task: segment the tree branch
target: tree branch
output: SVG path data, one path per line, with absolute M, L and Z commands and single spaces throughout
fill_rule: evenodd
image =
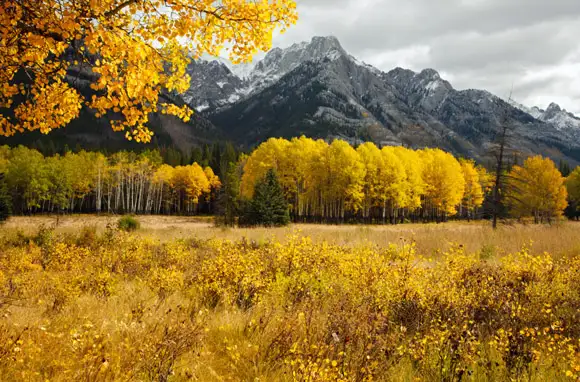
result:
M 125 2 L 121 3 L 111 10 L 108 11 L 104 13 L 105 18 L 106 17 L 110 17 L 115 15 L 122 11 L 125 8 L 137 2 L 139 0 L 126 0 Z

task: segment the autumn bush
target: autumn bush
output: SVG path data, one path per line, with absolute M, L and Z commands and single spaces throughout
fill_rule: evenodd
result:
M 580 289 L 580 259 L 577 255 L 554 257 L 549 254 L 533 255 L 529 245 L 514 253 L 500 255 L 500 248 L 486 248 L 471 254 L 458 244 L 429 257 L 419 252 L 411 240 L 385 246 L 368 244 L 348 247 L 315 241 L 295 233 L 284 242 L 274 241 L 183 239 L 165 242 L 111 228 L 98 235 L 89 229 L 74 235 L 64 235 L 47 228 L 29 238 L 7 238 L 0 241 L 0 376 L 6 381 L 133 380 L 185 381 L 380 381 L 419 380 L 423 381 L 576 380 L 580 377 Z
M 128 215 L 121 217 L 118 221 L 118 227 L 120 230 L 130 232 L 135 231 L 140 228 L 140 224 L 137 218 L 133 216 Z

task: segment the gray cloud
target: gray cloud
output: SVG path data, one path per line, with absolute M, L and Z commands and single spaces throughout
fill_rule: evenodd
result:
M 308 40 L 315 35 L 333 35 L 339 38 L 345 49 L 358 58 L 387 71 L 400 65 L 417 71 L 429 66 L 439 71 L 457 88 L 482 88 L 500 96 L 506 96 L 513 85 L 515 99 L 525 104 L 546 107 L 549 102 L 554 101 L 571 111 L 580 114 L 580 64 L 580 25 L 580 1 L 571 0 L 376 0 L 298 0 L 299 22 L 285 34 L 276 38 L 275 45 L 286 46 L 294 42 Z

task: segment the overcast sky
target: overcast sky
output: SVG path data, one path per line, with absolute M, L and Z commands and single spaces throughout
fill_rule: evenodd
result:
M 299 22 L 287 32 L 275 38 L 274 46 L 286 47 L 295 42 L 310 40 L 314 36 L 332 35 L 338 38 L 345 49 L 355 57 L 386 71 L 399 66 L 415 70 L 434 68 L 457 89 L 475 88 L 488 90 L 501 97 L 508 98 L 513 83 L 515 100 L 526 105 L 546 108 L 551 101 L 580 116 L 580 0 L 298 0 Z

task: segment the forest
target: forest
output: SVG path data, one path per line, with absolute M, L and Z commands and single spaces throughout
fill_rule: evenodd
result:
M 45 157 L 37 151 L 20 146 L 13 149 L 6 147 L 0 148 L 0 173 L 5 172 L 4 181 L 12 200 L 12 210 L 18 214 L 93 212 L 148 214 L 192 214 L 199 213 L 200 204 L 209 204 L 213 194 L 219 188 L 220 182 L 218 177 L 208 165 L 204 167 L 197 163 L 175 166 L 164 164 L 158 151 L 146 151 L 140 154 L 129 152 L 120 152 L 107 157 L 101 153 L 81 151 L 77 153 L 69 152 L 63 155 Z
M 487 216 L 495 175 L 484 167 L 468 159 L 456 157 L 439 149 L 428 148 L 415 150 L 399 146 L 378 147 L 369 142 L 353 147 L 343 140 L 328 142 L 302 137 L 291 139 L 270 139 L 255 150 L 244 163 L 241 181 L 242 197 L 251 198 L 254 185 L 270 167 L 276 169 L 293 215 L 297 221 L 390 223 L 444 221 L 450 218 L 471 220 Z M 522 218 L 533 217 L 535 222 L 550 222 L 562 216 L 569 204 L 569 215 L 574 217 L 578 198 L 578 181 L 580 169 L 573 171 L 567 179 L 562 174 L 568 172 L 565 165 L 558 169 L 552 159 L 535 156 L 525 159 L 520 165 L 513 163 L 503 170 L 501 192 L 504 217 Z
M 189 160 L 156 150 L 146 150 L 141 153 L 121 152 L 109 155 L 83 151 L 44 156 L 36 150 L 23 147 L 10 148 L 5 146 L 0 148 L 0 169 L 15 214 L 58 213 L 114 213 L 184 215 L 209 214 L 238 216 L 243 213 L 244 207 L 254 196 L 254 188 L 271 168 L 275 171 L 291 217 L 295 222 L 358 223 L 391 223 L 445 221 L 451 218 L 468 220 L 485 218 L 493 184 L 494 174 L 471 160 L 456 157 L 439 149 L 411 149 L 403 147 L 379 147 L 369 142 L 354 147 L 342 139 L 329 142 L 302 137 L 289 140 L 273 138 L 263 143 L 248 155 L 238 153 L 231 145 L 207 147 L 193 152 Z M 506 182 L 501 191 L 505 199 L 503 215 L 519 219 L 531 217 L 537 222 L 550 222 L 561 217 L 566 210 L 568 217 L 577 217 L 577 206 L 580 199 L 580 169 L 574 169 L 566 178 L 551 159 L 534 156 L 506 170 Z

